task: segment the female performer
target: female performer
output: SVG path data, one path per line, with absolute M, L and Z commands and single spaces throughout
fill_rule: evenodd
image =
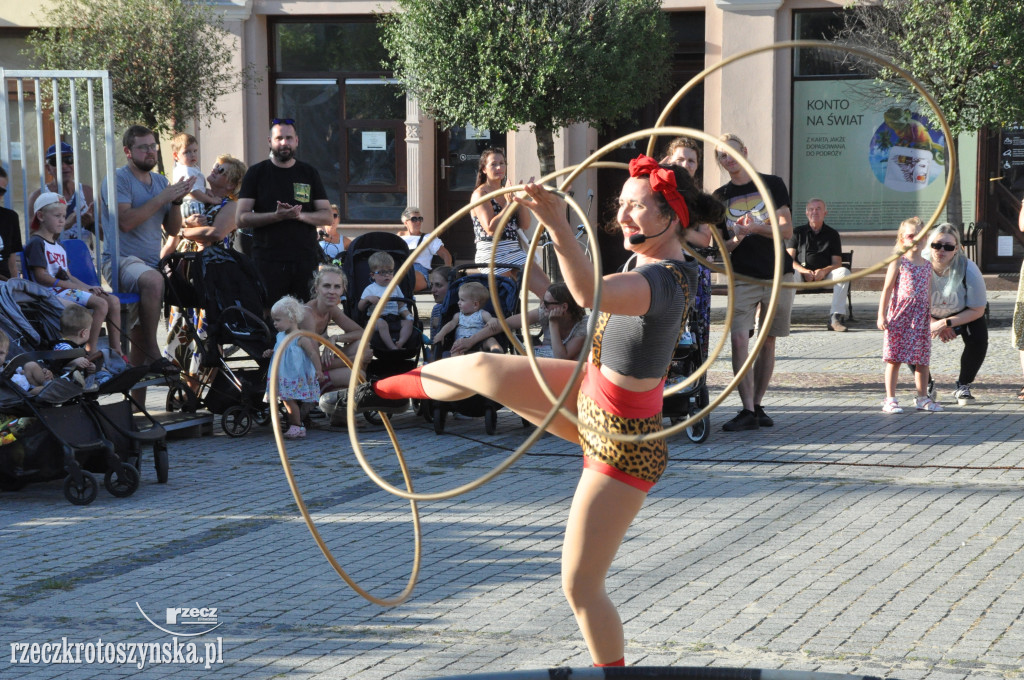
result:
M 476 241 L 475 263 L 490 263 L 492 249 L 496 249 L 494 257 L 495 264 L 513 264 L 523 269 L 527 285 L 534 294 L 541 297 L 551 281 L 534 263 L 527 266 L 526 254 L 520 243 L 520 218 L 524 216 L 522 209 L 503 196 L 490 199 L 490 205 L 479 205 L 470 212 Z M 473 201 L 501 188 L 505 181 L 507 167 L 503 149 L 485 149 L 480 156 L 476 188 L 471 196 Z M 495 233 L 506 211 L 513 212 L 501 234 Z M 511 269 L 495 268 L 496 275 L 513 276 Z
M 961 406 L 973 399 L 970 388 L 986 356 L 988 344 L 988 333 L 985 311 L 987 303 L 984 279 L 977 265 L 967 258 L 961 247 L 958 228 L 949 223 L 942 223 L 933 230 L 926 256 L 930 259 L 932 266 L 930 314 L 932 318 L 931 329 L 932 338 L 948 342 L 960 335 L 965 345 L 961 357 L 959 374 L 953 396 Z M 928 396 L 934 401 L 936 397 L 933 379 L 929 375 Z
M 599 306 L 591 320 L 593 348 L 583 373 L 564 405 L 588 427 L 578 428 L 560 413 L 550 424 L 547 431 L 582 445 L 585 465 L 568 516 L 562 555 L 562 585 L 596 666 L 624 665 L 624 640 L 621 619 L 605 591 L 605 577 L 628 527 L 667 464 L 667 446 L 664 438 L 630 444 L 610 439 L 602 433 L 656 434 L 662 430 L 663 381 L 681 331 L 681 322 L 691 303 L 696 270 L 685 262 L 681 239 L 690 224 L 717 223 L 723 218 L 724 207 L 712 197 L 699 191 L 683 168 L 659 166 L 654 160 L 642 155 L 630 163 L 630 176 L 620 192 L 617 216 L 626 250 L 636 254 L 634 269 L 604 276 Z M 355 396 L 357 410 L 398 409 L 408 397 L 447 401 L 463 399 L 476 392 L 500 402 L 528 420 L 539 424 L 551 406 L 534 377 L 527 357 L 476 353 L 437 361 L 405 374 L 358 386 Z M 583 306 L 594 306 L 594 271 L 566 217 L 566 204 L 543 186 L 531 183 L 516 203 L 530 210 L 550 232 L 562 273 L 575 300 Z M 576 365 L 570 360 L 537 358 L 541 371 L 556 395 L 566 387 Z

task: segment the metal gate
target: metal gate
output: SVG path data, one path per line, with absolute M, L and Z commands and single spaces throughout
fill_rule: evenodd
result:
M 0 67 L 0 80 L 5 98 L 0 110 L 0 163 L 8 172 L 11 183 L 3 205 L 20 213 L 23 224 L 23 242 L 27 242 L 29 235 L 29 195 L 47 184 L 45 131 L 51 126 L 57 153 L 54 178 L 60 192 L 61 179 L 60 146 L 65 140 L 74 150 L 73 172 L 75 191 L 83 184 L 94 186 L 94 203 L 99 203 L 102 182 L 106 183 L 106 196 L 116 197 L 114 155 L 119 148 L 114 136 L 112 86 L 108 71 L 40 70 L 13 70 Z M 95 246 L 93 253 L 97 272 L 102 271 L 100 258 L 103 251 L 102 234 L 118 234 L 117 209 L 105 210 L 94 204 Z M 84 236 L 81 214 L 86 207 L 76 200 L 76 224 L 68 230 L 70 236 Z M 113 288 L 117 292 L 117 237 L 112 242 Z M 43 91 L 50 92 L 44 111 Z M 13 89 L 16 99 L 11 103 L 9 96 Z

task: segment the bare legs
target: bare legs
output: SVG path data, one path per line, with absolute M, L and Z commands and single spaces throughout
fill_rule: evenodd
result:
M 899 369 L 902 364 L 893 362 L 886 362 L 885 367 L 885 382 L 886 398 L 895 399 Z M 929 365 L 914 365 L 914 379 L 917 396 L 920 398 L 927 396 L 927 387 L 929 375 Z
M 567 523 L 562 553 L 562 587 L 586 642 L 594 663 L 607 664 L 624 657 L 624 636 L 621 620 L 605 589 L 605 578 L 627 530 L 646 498 L 645 492 L 591 470 L 585 469 L 575 492 Z
M 754 404 L 761 404 L 773 374 L 775 363 L 776 340 L 775 336 L 768 336 L 752 368 L 739 383 L 738 389 L 744 410 L 754 411 Z M 748 331 L 733 331 L 730 336 L 732 350 L 731 357 L 734 375 L 748 358 L 750 337 Z
M 430 398 L 442 401 L 457 401 L 478 393 L 499 402 L 534 424 L 542 422 L 550 409 L 551 404 L 536 381 L 526 357 L 477 352 L 433 362 L 422 367 L 421 376 L 423 389 Z M 538 363 L 552 391 L 558 396 L 567 383 L 576 365 L 573 361 L 540 358 Z M 579 441 L 576 426 L 559 414 L 548 427 L 548 432 L 572 442 Z M 571 413 L 576 414 L 577 385 L 563 404 Z

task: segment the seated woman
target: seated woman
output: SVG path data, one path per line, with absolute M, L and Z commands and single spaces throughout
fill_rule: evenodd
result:
M 207 178 L 208 192 L 217 202 L 210 204 L 202 204 L 200 211 L 185 218 L 180 234 L 188 250 L 201 250 L 210 245 L 220 245 L 230 248 L 237 226 L 235 222 L 237 194 L 247 166 L 240 160 L 230 155 L 217 156 L 213 169 Z
M 541 324 L 541 342 L 533 346 L 536 356 L 550 358 L 576 360 L 584 344 L 586 333 L 585 310 L 574 300 L 565 283 L 554 283 L 547 289 L 539 307 L 531 310 L 524 316 L 519 314 L 508 317 L 507 322 L 510 328 L 515 329 L 521 328 L 526 334 L 532 325 Z M 457 355 L 485 339 L 503 333 L 499 320 L 493 317 L 485 327 L 472 337 L 454 341 L 451 355 Z
M 432 266 L 432 259 L 436 255 L 442 258 L 445 266 L 452 266 L 452 257 L 439 238 L 432 240 L 428 246 L 414 263 L 415 277 L 415 283 L 414 292 L 418 293 L 428 289 L 428 279 Z M 423 217 L 418 207 L 409 206 L 402 213 L 402 221 L 406 228 L 397 234 L 403 238 L 411 251 L 420 245 L 427 234 L 422 231 Z

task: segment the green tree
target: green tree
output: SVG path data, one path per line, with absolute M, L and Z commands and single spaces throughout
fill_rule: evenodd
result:
M 667 85 L 671 44 L 660 0 L 408 0 L 397 0 L 399 12 L 381 17 L 382 40 L 392 57 L 395 76 L 430 116 L 447 125 L 470 125 L 504 132 L 529 122 L 536 134 L 542 173 L 554 170 L 553 134 L 558 128 L 581 121 L 599 126 L 609 124 L 654 99 Z
M 1019 86 L 1019 75 L 1024 67 L 1024 4 L 1017 0 L 881 0 L 869 5 L 862 1 L 848 7 L 846 26 L 836 42 L 861 47 L 887 59 L 912 74 L 933 96 L 946 117 L 954 137 L 954 148 L 958 151 L 957 135 L 1024 121 L 1024 89 Z M 878 96 L 907 99 L 908 83 L 894 72 L 864 61 L 854 60 L 856 69 L 874 76 L 879 84 Z M 959 164 L 946 214 L 950 222 L 963 224 Z M 932 110 L 919 96 L 916 102 L 920 111 L 928 116 Z
M 222 20 L 207 2 L 174 0 L 54 0 L 45 8 L 41 23 L 46 26 L 29 34 L 30 57 L 34 66 L 41 69 L 106 69 L 111 76 L 115 124 L 122 128 L 135 123 L 142 123 L 156 131 L 158 138 L 189 120 L 200 122 L 226 118 L 217 108 L 216 98 L 256 82 L 251 69 L 234 70 L 231 63 L 238 48 L 237 41 L 226 41 Z

